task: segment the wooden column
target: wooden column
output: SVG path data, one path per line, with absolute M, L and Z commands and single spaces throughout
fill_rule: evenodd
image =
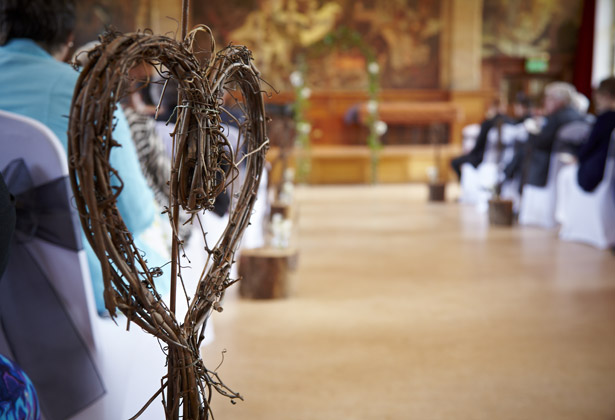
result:
M 445 60 L 443 64 L 448 67 L 444 71 L 442 80 L 451 90 L 462 91 L 480 90 L 481 84 L 482 38 L 482 22 L 483 0 L 443 0 L 444 21 L 449 21 L 448 30 L 443 35 L 443 52 Z
M 441 87 L 449 89 L 450 95 L 449 100 L 470 109 L 478 107 L 482 109 L 464 116 L 469 121 L 459 121 L 452 126 L 452 144 L 461 144 L 461 129 L 466 124 L 477 120 L 482 120 L 484 112 L 484 101 L 472 94 L 481 90 L 482 44 L 482 26 L 483 0 L 442 0 L 442 16 L 443 28 L 440 59 L 441 63 Z
M 180 39 L 181 29 L 177 20 L 182 16 L 181 1 L 155 0 L 140 0 L 138 7 L 136 19 L 137 29 L 143 30 L 147 28 L 152 30 L 156 34 L 168 35 L 172 37 L 175 35 L 176 39 Z

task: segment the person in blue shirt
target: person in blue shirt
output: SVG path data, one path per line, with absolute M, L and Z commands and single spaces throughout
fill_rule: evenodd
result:
M 66 149 L 67 142 L 68 119 L 73 93 L 79 74 L 70 65 L 63 62 L 67 57 L 72 43 L 75 21 L 75 0 L 3 0 L 0 6 L 0 109 L 30 117 L 39 121 L 51 129 Z M 116 124 L 113 133 L 114 139 L 122 146 L 112 149 L 110 163 L 118 172 L 124 184 L 117 206 L 127 227 L 134 236 L 138 247 L 146 253 L 149 267 L 163 267 L 170 258 L 162 256 L 138 237 L 151 228 L 158 212 L 153 195 L 141 171 L 135 147 L 130 136 L 130 128 L 119 106 L 115 114 Z M 98 312 L 104 313 L 102 273 L 99 262 L 89 244 L 84 240 Z M 160 294 L 168 293 L 168 273 L 157 279 L 157 287 Z

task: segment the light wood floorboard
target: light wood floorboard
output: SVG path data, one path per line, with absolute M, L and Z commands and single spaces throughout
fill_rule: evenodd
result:
M 224 302 L 224 312 L 214 315 L 215 342 L 203 350 L 210 369 L 220 362 L 222 349 L 228 350 L 219 372 L 225 383 L 246 397 L 235 406 L 216 396 L 213 409 L 218 420 L 362 420 L 405 419 L 428 420 L 615 420 L 615 258 L 607 251 L 599 251 L 585 245 L 558 241 L 556 232 L 532 228 L 489 228 L 484 217 L 471 208 L 452 202 L 428 205 L 423 185 L 400 185 L 396 186 L 308 187 L 298 190 L 300 260 L 295 293 L 289 300 L 249 301 L 239 299 L 235 290 L 230 291 Z

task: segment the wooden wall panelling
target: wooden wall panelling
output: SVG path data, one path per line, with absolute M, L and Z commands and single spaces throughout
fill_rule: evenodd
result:
M 542 93 L 540 88 L 552 81 L 559 81 L 572 82 L 573 62 L 574 57 L 570 54 L 554 54 L 550 56 L 548 71 L 541 73 L 528 73 L 525 69 L 525 57 L 501 56 L 488 57 L 482 60 L 482 71 L 483 75 L 482 84 L 483 89 L 490 90 L 510 103 L 519 89 L 537 101 L 536 105 L 541 106 Z
M 367 93 L 359 91 L 315 91 L 310 98 L 310 104 L 307 114 L 307 118 L 312 125 L 311 141 L 313 145 L 364 145 L 367 137 L 367 130 L 360 124 L 348 124 L 344 122 L 344 118 L 351 108 L 365 102 L 367 98 Z M 390 90 L 382 92 L 380 97 L 382 102 L 432 102 L 449 100 L 449 92 L 441 90 Z M 285 93 L 278 95 L 274 94 L 267 101 L 276 104 L 292 102 L 292 94 Z
M 344 115 L 350 107 L 367 99 L 362 92 L 317 92 L 310 97 L 310 107 L 307 116 L 313 126 L 312 137 L 312 168 L 310 182 L 317 184 L 340 183 L 364 183 L 370 180 L 369 152 L 365 145 L 367 130 L 360 124 L 348 125 L 343 122 Z M 425 91 L 386 91 L 382 93 L 382 101 L 403 102 L 451 102 L 460 109 L 462 118 L 452 125 L 450 145 L 442 148 L 442 156 L 439 169 L 444 179 L 452 179 L 450 175 L 449 162 L 451 158 L 461 153 L 461 130 L 465 125 L 482 121 L 486 107 L 493 96 L 492 91 L 458 91 L 429 90 Z M 379 177 L 380 182 L 423 182 L 427 180 L 427 168 L 435 164 L 433 150 L 430 146 L 415 145 L 413 146 L 386 146 L 382 153 Z M 292 94 L 285 93 L 271 97 L 267 100 L 274 103 L 287 103 L 292 101 Z M 280 174 L 273 173 L 272 178 L 277 180 Z
M 432 146 L 392 146 L 384 148 L 381 152 L 378 174 L 378 183 L 387 183 L 427 182 L 427 169 L 432 166 L 437 166 L 444 181 L 452 180 L 454 176 L 450 168 L 450 160 L 461 153 L 461 147 L 456 145 L 440 146 L 440 161 L 436 161 L 436 154 Z M 348 184 L 369 183 L 371 179 L 371 155 L 369 149 L 365 146 L 316 146 L 310 150 L 311 168 L 309 184 Z M 270 175 L 270 182 L 278 182 L 281 176 L 279 167 L 274 167 Z M 274 148 L 269 151 L 267 158 L 270 162 L 275 160 L 278 154 L 278 150 Z M 290 166 L 294 165 L 295 156 L 289 160 Z
M 479 123 L 484 120 L 487 107 L 495 95 L 493 91 L 487 90 L 480 90 L 478 91 L 455 91 L 451 92 L 450 100 L 458 106 L 463 111 L 463 117 L 453 127 L 451 144 L 461 145 L 461 132 L 464 126 L 470 124 Z
M 367 98 L 366 94 L 359 92 L 321 92 L 317 91 L 311 95 L 307 117 L 313 128 L 311 139 L 313 145 L 364 145 L 367 137 L 367 130 L 361 124 L 345 124 L 344 119 L 345 115 L 352 107 L 365 102 Z M 458 123 L 454 125 L 451 131 L 451 144 L 460 144 L 461 129 L 464 125 L 482 121 L 487 105 L 493 96 L 493 92 L 484 90 L 469 91 L 420 90 L 422 91 L 386 91 L 381 93 L 381 102 L 408 102 L 412 103 L 433 102 L 451 102 L 459 107 L 462 116 Z M 272 103 L 287 103 L 292 102 L 292 94 L 282 94 L 273 96 L 267 100 Z

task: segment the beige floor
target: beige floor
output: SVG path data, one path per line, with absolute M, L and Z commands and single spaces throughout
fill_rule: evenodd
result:
M 570 419 L 615 420 L 615 257 L 584 245 L 559 242 L 554 231 L 526 228 L 490 229 L 481 215 L 456 203 L 426 204 L 423 186 L 310 187 L 299 191 L 300 219 L 300 265 L 296 290 L 292 298 L 278 301 L 244 301 L 229 293 L 223 313 L 214 315 L 216 343 L 206 348 L 206 360 L 212 369 L 219 363 L 223 349 L 228 350 L 219 372 L 226 384 L 243 394 L 246 401 L 233 405 L 223 398 L 214 398 L 214 412 L 218 420 L 390 419 L 563 420 Z

